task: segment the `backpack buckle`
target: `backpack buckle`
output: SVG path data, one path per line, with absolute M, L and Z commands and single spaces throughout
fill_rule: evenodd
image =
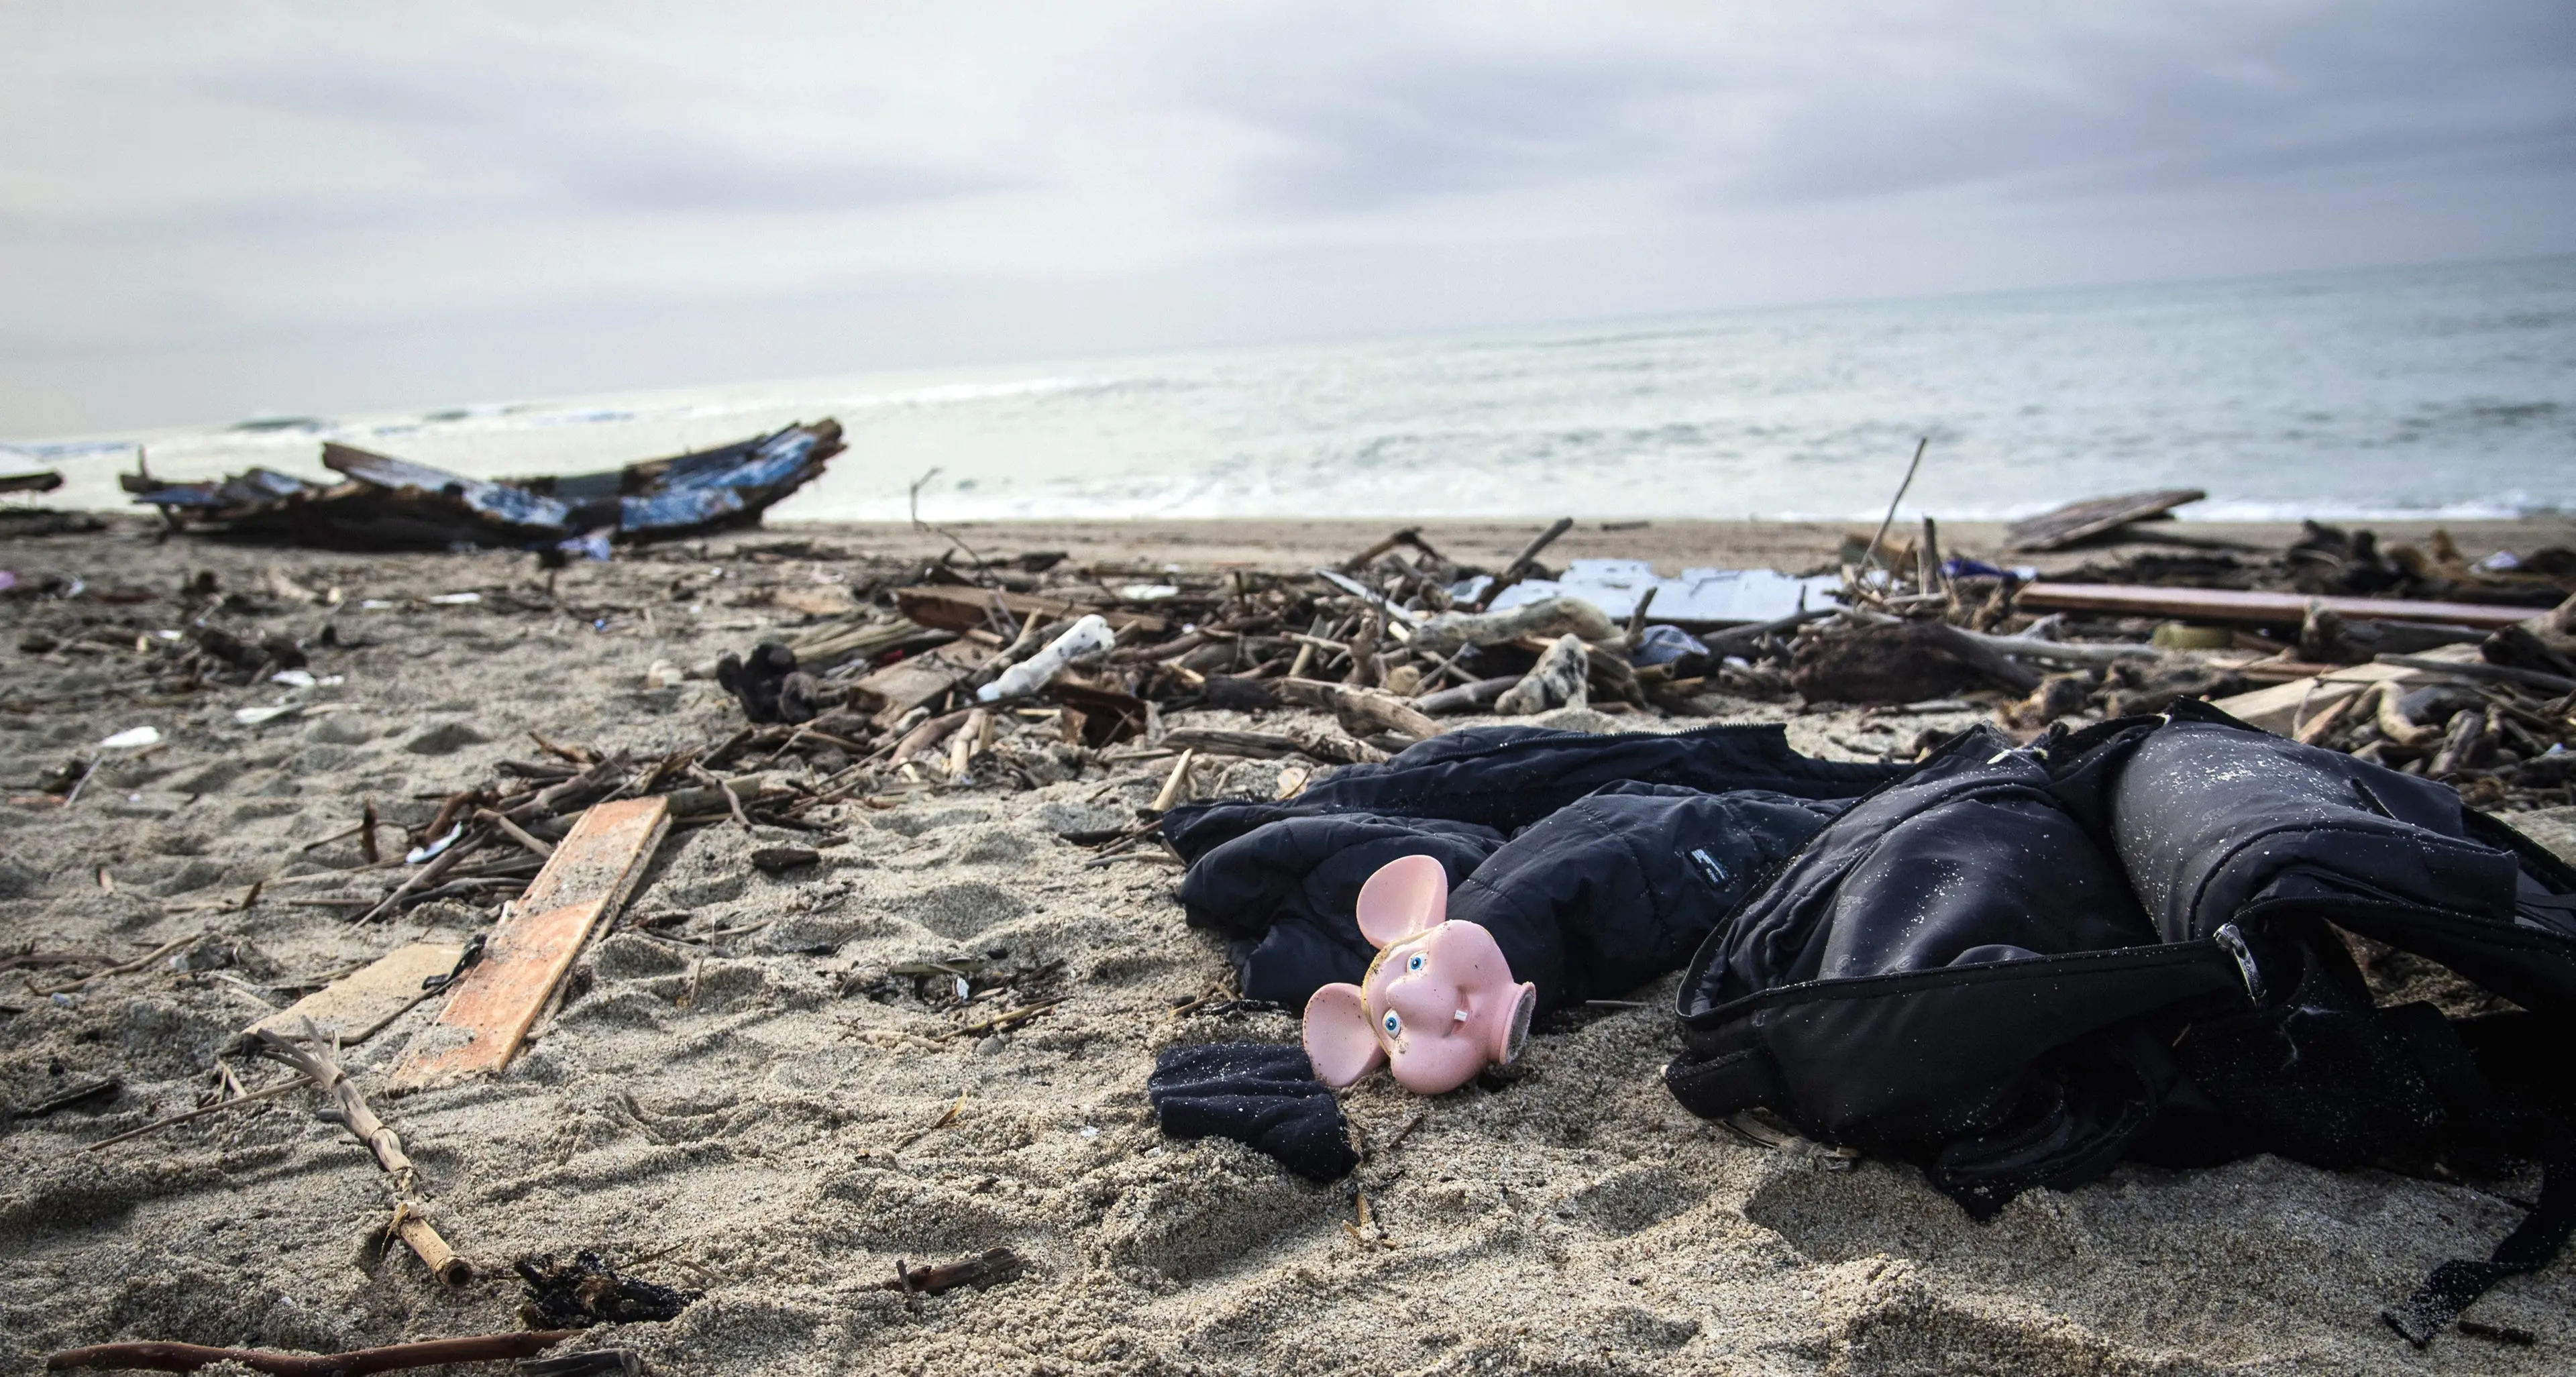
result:
M 2259 1005 L 2265 1001 L 2262 977 L 2250 947 L 2237 925 L 2232 922 L 2220 925 L 2213 935 L 2213 940 L 2234 959 L 2250 997 Z

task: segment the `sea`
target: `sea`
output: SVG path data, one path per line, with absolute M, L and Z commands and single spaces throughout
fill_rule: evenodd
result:
M 2576 256 L 2536 260 L 1788 307 L 982 367 L 871 373 L 586 397 L 468 401 L 399 414 L 250 418 L 133 433 L 0 440 L 0 464 L 48 463 L 68 476 L 56 504 L 122 506 L 115 476 L 144 453 L 155 476 L 187 480 L 258 465 L 320 478 L 319 442 L 337 441 L 482 477 L 585 471 L 721 443 L 801 420 L 837 417 L 850 446 L 823 477 L 772 511 L 778 520 L 1225 517 L 1866 519 L 1883 513 L 1921 440 L 1925 455 L 1902 509 L 1952 520 L 2011 518 L 2083 497 L 2151 488 L 2205 489 L 2186 518 L 2224 520 L 2505 517 L 2576 510 Z

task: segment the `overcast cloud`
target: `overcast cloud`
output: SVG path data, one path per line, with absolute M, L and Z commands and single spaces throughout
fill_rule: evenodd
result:
M 340 411 L 1168 347 L 1705 309 L 1734 305 L 2559 253 L 2576 250 L 2576 7 L 2559 0 L 2494 3 L 1816 3 L 1764 5 L 1238 4 L 317 5 L 88 1 L 0 11 L 0 434 L 23 437 L 284 412 Z

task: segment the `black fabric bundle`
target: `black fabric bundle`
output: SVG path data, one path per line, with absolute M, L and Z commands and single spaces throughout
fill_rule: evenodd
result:
M 1346 1175 L 1359 1161 L 1348 1140 L 1345 1120 L 1331 1091 L 1316 1080 L 1302 1047 L 1251 1043 L 1226 1043 L 1173 1048 L 1159 1055 L 1147 1091 L 1164 1133 L 1176 1138 L 1228 1137 L 1271 1155 L 1292 1171 L 1319 1183 Z
M 1360 981 L 1373 952 L 1352 917 L 1359 888 L 1384 863 L 1412 853 L 1439 858 L 1452 880 L 1450 915 L 1491 929 L 1517 977 L 1539 985 L 1541 1011 L 1622 992 L 1677 967 L 1758 879 L 1799 847 L 1849 799 L 1903 772 L 1901 767 L 1818 761 L 1790 751 L 1780 726 L 1731 726 L 1667 735 L 1600 736 L 1532 728 L 1476 728 L 1434 737 L 1381 764 L 1345 768 L 1288 804 L 1207 803 L 1173 809 L 1163 834 L 1190 866 L 1181 895 L 1189 922 L 1227 936 L 1244 996 L 1299 1007 L 1323 983 Z

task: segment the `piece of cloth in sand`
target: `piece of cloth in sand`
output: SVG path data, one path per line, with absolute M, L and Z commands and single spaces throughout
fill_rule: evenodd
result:
M 1359 888 L 1385 862 L 1416 853 L 1440 859 L 1453 887 L 1449 915 L 1491 929 L 1517 977 L 1539 986 L 1539 1012 L 1623 992 L 1677 967 L 1754 882 L 1797 849 L 1848 800 L 1904 772 L 1902 767 L 1819 761 L 1791 750 L 1778 726 L 1709 728 L 1670 735 L 1600 735 L 1520 727 L 1472 728 L 1420 743 L 1382 764 L 1350 767 L 1315 785 L 1294 804 L 1209 803 L 1176 808 L 1163 823 L 1165 837 L 1190 866 L 1180 893 L 1189 922 L 1225 935 L 1243 996 L 1299 1007 L 1324 983 L 1358 983 L 1374 953 L 1353 917 Z
M 1316 1080 L 1303 1047 L 1255 1043 L 1220 1043 L 1171 1048 L 1160 1054 L 1148 1083 L 1148 1096 L 1164 1132 L 1175 1138 L 1228 1137 L 1269 1155 L 1297 1174 L 1318 1182 L 1329 1182 L 1348 1174 L 1359 1160 L 1349 1142 L 1344 1117 L 1332 1092 Z

